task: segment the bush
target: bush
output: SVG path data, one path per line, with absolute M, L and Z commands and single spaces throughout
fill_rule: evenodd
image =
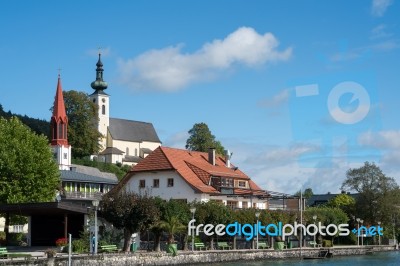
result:
M 330 240 L 323 240 L 322 242 L 322 246 L 325 247 L 332 247 L 332 241 Z
M 88 253 L 89 251 L 89 247 L 86 242 L 82 239 L 72 240 L 72 248 L 73 252 L 80 253 Z

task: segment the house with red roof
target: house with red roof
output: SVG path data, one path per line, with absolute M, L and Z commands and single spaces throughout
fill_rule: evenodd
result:
M 225 157 L 216 155 L 215 149 L 211 149 L 208 153 L 165 147 L 160 146 L 149 155 L 132 168 L 121 181 L 115 189 L 138 193 L 147 193 L 151 196 L 158 196 L 163 199 L 168 200 L 172 199 L 185 201 L 186 202 L 214 200 L 219 201 L 232 208 L 252 208 L 267 209 L 268 201 L 268 193 L 256 184 L 241 170 L 230 163 L 230 157 L 228 153 Z

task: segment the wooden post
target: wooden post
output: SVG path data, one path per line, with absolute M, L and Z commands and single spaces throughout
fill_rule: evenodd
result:
M 64 215 L 64 236 L 67 240 L 68 236 L 68 217 L 66 213 Z

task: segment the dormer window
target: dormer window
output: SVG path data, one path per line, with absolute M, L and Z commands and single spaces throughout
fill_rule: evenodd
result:
M 246 181 L 238 181 L 238 187 L 242 188 L 246 188 L 247 186 L 246 185 Z
M 234 183 L 232 178 L 221 178 L 221 187 L 234 187 Z

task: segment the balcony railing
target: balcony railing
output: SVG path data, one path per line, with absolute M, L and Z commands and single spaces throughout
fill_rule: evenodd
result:
M 66 199 L 80 199 L 97 200 L 101 200 L 103 193 L 99 192 L 89 192 L 71 191 L 67 191 L 63 193 Z

